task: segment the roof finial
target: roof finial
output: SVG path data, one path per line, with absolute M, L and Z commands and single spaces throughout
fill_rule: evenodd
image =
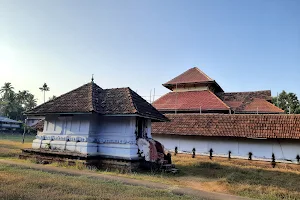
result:
M 92 74 L 92 77 L 91 81 L 94 82 L 94 79 L 93 75 L 95 74 Z

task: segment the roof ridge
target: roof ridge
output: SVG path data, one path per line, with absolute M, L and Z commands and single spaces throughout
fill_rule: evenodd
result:
M 209 78 L 212 82 L 213 81 L 215 80 L 211 78 L 205 73 L 197 67 L 193 67 L 205 76 L 206 76 L 208 80 Z
M 93 89 L 94 84 L 92 81 L 88 92 L 89 106 L 88 104 L 89 108 L 89 109 L 91 112 L 95 110 L 94 107 L 94 100 L 93 102 L 94 98 L 94 94 Z
M 119 89 L 125 89 L 130 87 L 118 87 L 116 88 L 107 88 L 102 90 L 106 90 Z
M 128 87 L 123 88 L 126 89 L 129 96 L 130 96 L 129 100 L 134 109 L 133 110 L 134 113 L 138 113 L 137 107 L 136 106 L 133 100 L 132 90 Z
M 222 102 L 220 103 L 223 103 L 228 109 L 232 109 L 223 101 L 214 93 L 209 90 L 204 90 L 210 92 L 212 94 L 220 101 Z
M 268 92 L 272 90 L 257 90 L 255 91 L 250 91 L 236 92 L 224 92 L 225 94 L 234 93 L 248 93 L 261 92 Z

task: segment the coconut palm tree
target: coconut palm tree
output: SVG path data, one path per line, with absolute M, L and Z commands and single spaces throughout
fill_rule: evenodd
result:
M 4 95 L 1 97 L 6 98 L 7 98 L 9 94 L 13 93 L 13 90 L 14 88 L 10 82 L 6 82 L 5 81 L 4 86 L 1 87 L 0 92 L 0 93 Z
M 44 104 L 45 102 L 45 93 L 46 91 L 50 91 L 50 89 L 46 83 L 44 83 L 42 87 L 38 88 L 43 92 L 44 92 Z

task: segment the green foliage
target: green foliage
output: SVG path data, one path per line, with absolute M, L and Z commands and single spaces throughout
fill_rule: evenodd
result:
M 252 160 L 252 154 L 253 156 L 252 152 L 249 152 L 248 155 L 248 160 Z
M 195 158 L 195 154 L 196 150 L 194 147 L 192 150 L 192 158 Z
M 272 160 L 271 164 L 274 169 L 276 165 L 275 157 L 275 154 L 273 152 L 272 155 Z
M 56 98 L 58 98 L 54 95 L 51 97 L 49 97 L 49 101 L 54 100 Z
M 47 149 L 51 149 L 51 144 L 49 143 L 47 143 L 46 146 Z
M 209 151 L 210 154 L 209 157 L 211 160 L 213 156 L 213 151 L 212 147 Z
M 279 95 L 277 99 L 277 97 L 273 97 L 272 100 L 273 104 L 277 106 L 285 111 L 285 113 L 296 114 L 300 114 L 300 103 L 296 94 L 294 93 L 287 93 L 287 92 L 283 90 Z
M 0 97 L 0 115 L 2 115 L 10 118 L 16 120 L 24 120 L 23 112 L 27 110 L 29 110 L 33 108 L 37 105 L 37 102 L 33 94 L 26 90 L 20 91 L 17 93 L 14 92 L 14 87 L 10 84 L 12 83 L 6 83 L 1 87 L 0 92 L 1 96 Z

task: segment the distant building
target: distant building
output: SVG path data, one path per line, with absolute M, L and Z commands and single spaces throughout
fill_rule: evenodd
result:
M 16 121 L 5 117 L 1 117 L 0 115 L 0 131 L 15 131 L 20 129 L 22 124 L 22 122 Z
M 160 111 L 165 113 L 165 116 L 169 118 L 171 122 L 155 122 L 152 126 L 152 134 L 155 139 L 163 143 L 167 149 L 174 151 L 175 147 L 181 152 L 191 152 L 194 147 L 197 154 L 208 154 L 211 149 L 214 155 L 227 156 L 230 151 L 232 157 L 248 158 L 249 152 L 252 153 L 254 159 L 271 159 L 273 152 L 277 160 L 285 160 L 296 161 L 297 155 L 300 155 L 300 115 L 288 115 L 282 110 L 271 103 L 271 91 L 241 92 L 227 93 L 212 79 L 197 68 L 192 68 L 163 85 L 172 91 L 158 99 L 152 104 Z
M 152 104 L 155 108 L 164 113 L 221 113 L 228 114 L 232 113 L 237 114 L 275 114 L 284 113 L 284 111 L 271 103 L 272 98 L 270 90 L 266 90 L 251 92 L 224 92 L 223 90 L 216 81 L 208 76 L 198 68 L 194 67 L 174 78 L 163 85 L 165 87 L 171 90 L 171 91 L 158 99 Z

